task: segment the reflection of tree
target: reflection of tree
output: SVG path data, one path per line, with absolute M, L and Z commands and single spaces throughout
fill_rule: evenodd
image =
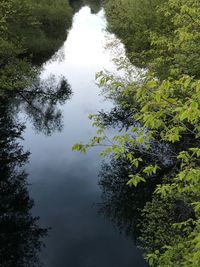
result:
M 91 10 L 92 13 L 95 14 L 99 12 L 102 6 L 102 2 L 104 1 L 100 0 L 85 0 L 84 2 L 85 4 L 90 6 Z
M 47 234 L 47 231 L 38 226 L 38 218 L 32 216 L 30 211 L 34 204 L 32 200 L 30 199 L 27 186 L 27 175 L 24 170 L 21 169 L 28 159 L 29 153 L 25 153 L 17 141 L 21 136 L 24 129 L 24 126 L 14 120 L 9 105 L 8 101 L 0 99 L 0 266 L 5 267 L 23 267 L 30 266 L 32 267 L 40 265 L 37 254 L 40 251 L 42 244 L 41 238 Z
M 102 202 L 100 208 L 100 213 L 111 219 L 112 222 L 119 228 L 120 232 L 124 232 L 133 239 L 137 238 L 137 224 L 140 217 L 140 211 L 144 206 L 147 201 L 151 199 L 152 194 L 154 190 L 157 179 L 155 178 L 147 180 L 146 184 L 141 184 L 136 188 L 131 188 L 126 184 L 129 179 L 128 175 L 130 174 L 130 168 L 129 164 L 121 159 L 112 159 L 110 163 L 104 163 L 101 170 L 100 175 L 100 179 L 99 184 L 102 190 Z
M 27 114 L 31 120 L 36 130 L 44 133 L 48 135 L 57 130 L 60 131 L 62 128 L 62 115 L 61 111 L 58 107 L 59 104 L 64 104 L 67 99 L 69 99 L 72 93 L 70 85 L 63 76 L 58 82 L 54 76 L 50 76 L 47 80 L 41 80 L 40 78 L 36 79 L 31 87 L 18 93 L 19 97 L 18 98 L 18 102 L 24 109 Z
M 116 127 L 122 130 L 123 129 L 127 129 L 133 124 L 132 113 L 129 109 L 126 109 L 118 106 L 113 108 L 112 108 L 110 112 L 108 113 L 101 111 L 99 113 L 99 117 L 101 120 L 102 125 L 104 125 L 107 127 Z
M 102 2 L 104 1 L 101 0 L 69 0 L 69 2 L 75 12 L 78 12 L 79 10 L 82 6 L 87 5 L 91 8 L 91 12 L 95 14 L 99 12 L 102 6 Z
M 155 141 L 151 144 L 151 148 L 148 152 L 141 146 L 134 150 L 134 154 L 136 158 L 143 157 L 143 161 L 139 166 L 141 172 L 145 165 L 156 164 L 161 167 L 157 172 L 149 177 L 143 174 L 147 182 L 138 184 L 137 187 L 129 187 L 127 184 L 130 174 L 135 174 L 138 170 L 131 164 L 122 158 L 111 158 L 110 163 L 103 163 L 101 171 L 99 184 L 102 190 L 102 202 L 100 208 L 100 213 L 111 219 L 112 222 L 119 228 L 120 232 L 124 232 L 136 241 L 140 231 L 138 224 L 141 218 L 141 210 L 145 207 L 146 202 L 151 201 L 153 192 L 154 192 L 156 184 L 160 182 L 162 177 L 171 171 L 175 167 L 175 163 L 171 159 L 173 151 L 172 148 L 164 144 Z M 104 126 L 117 128 L 123 130 L 128 130 L 130 126 L 137 123 L 133 122 L 131 114 L 129 111 L 117 107 L 112 109 L 109 113 L 99 112 L 99 119 Z

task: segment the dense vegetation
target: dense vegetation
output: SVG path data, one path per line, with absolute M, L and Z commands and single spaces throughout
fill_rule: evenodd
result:
M 7 1 L 1 1 L 0 11 L 2 19 L 1 22 L 1 31 L 3 30 L 4 35 L 1 34 L 1 42 L 6 39 L 7 42 L 23 47 L 23 54 L 28 56 L 32 55 L 32 60 L 36 62 L 43 62 L 51 56 L 62 44 L 66 37 L 67 31 L 71 24 L 72 18 L 72 10 L 67 1 L 63 0 L 56 1 L 46 0 L 39 1 L 25 0 L 20 0 L 14 1 L 11 0 Z
M 41 57 L 43 62 L 45 61 L 55 53 L 63 43 L 65 41 L 67 34 L 67 29 L 69 29 L 71 25 L 73 12 L 68 2 L 69 1 L 61 0 L 54 1 L 52 0 L 48 0 L 35 1 L 29 0 L 30 3 L 31 13 L 38 23 L 37 27 L 33 27 L 32 29 L 27 29 L 27 27 L 22 28 L 21 26 L 14 31 L 17 33 L 18 38 L 23 38 L 25 47 L 27 47 L 27 52 L 33 55 L 33 58 L 37 61 L 41 62 Z
M 128 56 L 133 64 L 140 67 L 146 67 L 153 71 L 163 79 L 170 77 L 175 77 L 185 74 L 198 77 L 199 73 L 199 51 L 198 47 L 199 41 L 199 35 L 198 31 L 199 27 L 199 5 L 198 1 L 190 1 L 176 0 L 172 1 L 162 0 L 143 0 L 139 1 L 135 0 L 115 0 L 111 1 L 106 1 L 105 8 L 109 25 L 109 29 L 117 35 L 123 42 L 127 48 Z
M 20 91 L 29 86 L 31 86 L 40 71 L 38 67 L 33 66 L 33 63 L 41 64 L 53 55 L 62 44 L 66 37 L 67 32 L 66 29 L 70 27 L 72 19 L 72 10 L 67 1 L 63 0 L 57 1 L 45 0 L 41 1 L 23 0 L 2 0 L 0 3 L 0 17 L 1 15 L 0 25 L 0 95 L 13 92 Z
M 116 164 L 125 161 L 129 163 L 127 178 L 120 180 L 133 188 L 152 181 L 157 181 L 149 201 L 140 206 L 139 242 L 151 267 L 195 267 L 200 266 L 200 83 L 199 79 L 200 71 L 199 57 L 200 31 L 200 2 L 195 0 L 109 0 L 104 3 L 108 22 L 108 29 L 116 34 L 125 45 L 129 60 L 123 59 L 117 61 L 119 68 L 124 71 L 124 75 L 119 76 L 106 72 L 97 73 L 97 79 L 105 97 L 114 101 L 115 107 L 109 114 L 102 112 L 96 115 L 91 115 L 94 124 L 98 129 L 97 134 L 87 145 L 77 144 L 72 148 L 85 152 L 90 147 L 100 144 L 107 146 L 102 153 L 103 156 L 111 155 Z M 106 132 L 111 125 L 119 126 L 126 133 L 112 137 Z M 110 182 L 110 188 L 117 188 L 117 175 L 113 175 L 114 182 Z M 144 69 L 133 68 L 130 62 L 136 66 Z M 134 198 L 126 198 L 127 203 Z

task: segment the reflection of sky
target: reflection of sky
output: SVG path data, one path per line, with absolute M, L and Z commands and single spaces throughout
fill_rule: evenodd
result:
M 42 225 L 53 227 L 46 242 L 46 248 L 42 254 L 46 267 L 131 267 L 141 267 L 145 266 L 140 254 L 133 244 L 118 234 L 107 221 L 97 215 L 97 208 L 93 204 L 99 202 L 100 193 L 97 183 L 100 160 L 97 149 L 90 150 L 86 156 L 71 151 L 71 147 L 75 142 L 86 141 L 94 134 L 95 130 L 91 127 L 91 123 L 87 118 L 90 113 L 94 113 L 101 109 L 109 109 L 112 104 L 103 102 L 99 94 L 99 90 L 94 81 L 95 72 L 105 68 L 113 71 L 114 67 L 110 60 L 109 54 L 104 49 L 105 39 L 103 11 L 96 15 L 91 14 L 89 8 L 85 7 L 75 16 L 73 26 L 64 45 L 65 58 L 63 62 L 56 61 L 47 63 L 44 68 L 44 77 L 51 73 L 58 75 L 64 75 L 72 86 L 73 94 L 72 100 L 64 105 L 63 110 L 64 129 L 61 133 L 57 133 L 48 138 L 40 134 L 36 134 L 28 122 L 24 144 L 32 153 L 28 168 L 31 194 L 35 200 L 35 206 L 34 213 L 40 216 Z

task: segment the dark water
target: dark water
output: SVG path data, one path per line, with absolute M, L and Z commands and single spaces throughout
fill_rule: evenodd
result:
M 95 148 L 84 155 L 71 151 L 72 145 L 80 141 L 86 141 L 96 132 L 88 119 L 88 115 L 102 109 L 109 110 L 112 103 L 105 102 L 99 94 L 99 90 L 94 81 L 95 72 L 104 69 L 115 70 L 108 51 L 104 48 L 105 42 L 105 21 L 102 10 L 98 15 L 91 14 L 89 7 L 84 7 L 75 15 L 72 28 L 64 45 L 57 54 L 57 58 L 45 64 L 41 78 L 48 77 L 49 74 L 53 74 L 57 77 L 63 75 L 71 86 L 73 93 L 72 98 L 59 107 L 62 111 L 62 127 L 51 127 L 48 136 L 33 127 L 33 119 L 27 119 L 23 142 L 24 150 L 29 150 L 31 154 L 26 169 L 28 173 L 29 191 L 30 195 L 34 200 L 35 205 L 32 209 L 32 215 L 40 217 L 39 223 L 41 227 L 52 227 L 44 239 L 46 247 L 41 251 L 40 258 L 46 267 L 146 267 L 142 254 L 136 247 L 131 239 L 124 235 L 119 233 L 118 229 L 105 217 L 99 214 L 99 203 L 101 203 L 101 189 L 98 185 L 98 174 L 101 168 L 101 160 L 99 156 L 100 148 Z M 20 114 L 24 121 L 25 114 Z M 64 54 L 64 59 L 60 61 Z

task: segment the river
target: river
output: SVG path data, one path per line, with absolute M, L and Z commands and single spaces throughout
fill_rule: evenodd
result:
M 101 190 L 98 184 L 98 176 L 101 166 L 101 159 L 99 155 L 100 148 L 91 149 L 86 155 L 71 151 L 72 145 L 80 141 L 86 142 L 94 135 L 95 131 L 87 115 L 97 113 L 100 109 L 109 110 L 112 104 L 103 100 L 94 79 L 96 72 L 105 68 L 111 71 L 115 70 L 109 50 L 105 50 L 106 36 L 105 30 L 106 22 L 102 11 L 93 15 L 88 7 L 83 7 L 74 17 L 72 27 L 69 32 L 67 39 L 54 58 L 45 64 L 41 77 L 45 78 L 52 74 L 56 77 L 62 75 L 68 80 L 73 92 L 71 99 L 59 107 L 62 111 L 62 117 L 63 127 L 61 131 L 55 131 L 48 135 L 35 130 L 30 119 L 27 118 L 23 144 L 25 150 L 29 150 L 31 154 L 26 169 L 28 173 L 29 191 L 35 203 L 32 212 L 34 216 L 40 216 L 40 226 L 50 228 L 44 240 L 46 247 L 42 249 L 40 257 L 45 267 L 145 267 L 146 264 L 143 259 L 141 251 L 137 249 L 132 240 L 119 232 L 117 228 L 105 217 L 99 214 L 99 204 L 101 200 Z

